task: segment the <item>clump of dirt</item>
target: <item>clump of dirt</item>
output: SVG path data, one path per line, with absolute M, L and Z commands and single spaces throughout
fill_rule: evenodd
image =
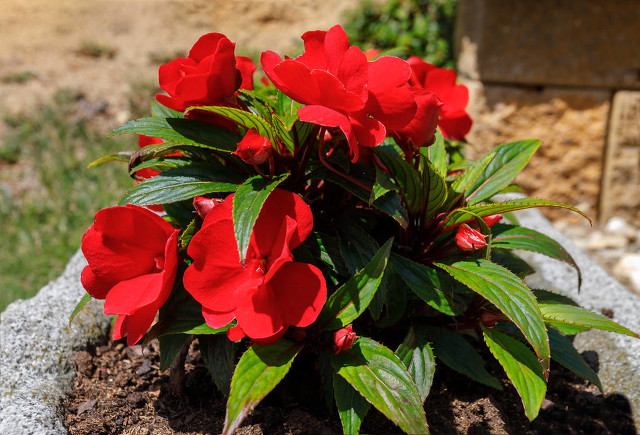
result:
M 224 423 L 225 399 L 214 387 L 194 342 L 187 358 L 186 394 L 182 399 L 170 393 L 168 372 L 159 372 L 159 346 L 155 340 L 145 350 L 140 346 L 126 347 L 122 342 L 114 342 L 78 353 L 75 358 L 77 373 L 74 389 L 64 404 L 65 422 L 71 434 L 191 434 L 220 433 Z M 618 394 L 602 396 L 596 388 L 559 366 L 552 365 L 548 391 L 538 418 L 531 423 L 525 418 L 520 398 L 502 375 L 505 391 L 501 392 L 475 383 L 439 364 L 431 392 L 424 406 L 432 433 L 443 434 L 630 434 L 636 434 L 628 401 Z M 335 414 L 324 406 L 320 394 L 296 400 L 297 385 L 288 385 L 286 377 L 284 383 L 273 391 L 244 422 L 236 434 L 317 434 L 328 435 L 342 432 L 340 423 Z M 363 423 L 362 433 L 392 434 L 401 432 L 383 416 L 372 409 Z M 488 367 L 495 375 L 500 375 L 501 369 L 495 364 Z

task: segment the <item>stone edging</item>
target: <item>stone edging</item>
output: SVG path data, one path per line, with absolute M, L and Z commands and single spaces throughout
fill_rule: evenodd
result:
M 103 339 L 109 328 L 109 318 L 103 315 L 101 303 L 92 300 L 69 327 L 68 316 L 84 292 L 79 279 L 80 273 L 86 262 L 79 251 L 70 261 L 63 275 L 43 288 L 36 296 L 28 300 L 13 302 L 2 314 L 0 330 L 0 434 L 66 434 L 60 410 L 60 401 L 71 387 L 74 374 L 73 353 Z M 565 264 L 537 254 L 527 254 L 527 260 L 539 271 L 528 280 L 530 285 L 554 290 L 572 297 L 583 306 L 597 312 L 606 309 L 613 311 L 613 319 L 635 331 L 640 331 L 640 299 L 612 278 L 535 210 L 528 210 L 518 214 L 521 224 L 547 234 L 561 243 L 574 257 L 586 277 L 581 292 L 577 292 L 577 280 L 575 272 Z M 640 426 L 640 340 L 600 331 L 591 331 L 577 335 L 575 343 L 579 350 L 592 350 L 598 352 L 601 378 L 606 393 L 621 392 L 631 403 L 636 428 Z
M 80 251 L 72 257 L 62 275 L 42 288 L 34 298 L 11 303 L 1 315 L 0 326 L 0 434 L 66 434 L 59 405 L 66 391 L 71 389 L 75 373 L 73 358 L 75 352 L 104 339 L 109 329 L 110 319 L 102 313 L 102 305 L 96 301 L 90 301 L 69 327 L 69 315 L 85 292 L 79 278 L 86 261 Z

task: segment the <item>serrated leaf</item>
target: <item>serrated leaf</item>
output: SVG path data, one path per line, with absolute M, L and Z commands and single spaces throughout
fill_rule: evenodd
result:
M 194 217 L 188 225 L 180 235 L 179 240 L 179 244 L 181 249 L 186 250 L 188 246 L 191 239 L 195 234 L 197 230 L 197 226 L 198 219 Z
M 588 380 L 602 392 L 603 390 L 601 383 L 596 373 L 589 367 L 570 341 L 561 334 L 552 328 L 547 329 L 550 341 L 551 354 L 552 359 L 577 375 Z
M 293 126 L 293 125 L 299 118 L 297 114 L 298 109 L 304 105 L 295 101 L 279 90 L 276 93 L 276 112 L 286 121 L 285 125 L 289 131 Z
M 376 165 L 376 179 L 374 184 L 372 187 L 371 195 L 369 199 L 369 204 L 382 196 L 388 192 L 392 190 L 397 190 L 398 188 L 388 174 L 381 169 Z
M 131 157 L 135 153 L 132 151 L 120 151 L 105 155 L 93 161 L 87 165 L 86 170 L 106 162 L 114 161 L 129 162 Z
M 422 169 L 421 180 L 422 193 L 421 202 L 422 207 L 423 207 L 422 218 L 426 220 L 430 219 L 439 209 L 445 202 L 447 198 L 447 186 L 444 177 L 438 173 L 438 171 L 428 160 L 424 160 L 425 165 Z
M 149 168 L 150 169 L 157 170 L 161 172 L 167 169 L 172 169 L 189 166 L 193 163 L 187 159 L 175 158 L 153 158 L 143 162 L 135 166 L 129 170 L 129 175 L 132 175 L 141 170 Z
M 275 136 L 285 147 L 292 157 L 295 153 L 295 149 L 296 145 L 294 139 L 294 133 L 288 129 L 285 125 L 285 121 L 281 119 L 278 115 L 274 114 L 271 117 L 271 125 L 274 131 Z
M 633 337 L 640 338 L 640 335 L 617 323 L 603 316 L 577 306 L 554 303 L 543 303 L 540 303 L 540 309 L 545 322 L 553 325 L 558 324 L 563 324 L 596 329 L 628 335 Z
M 422 331 L 411 326 L 404 340 L 399 346 L 395 353 L 401 361 L 405 364 L 415 383 L 422 402 L 423 403 L 428 395 L 432 384 L 436 366 L 433 352 L 430 345 Z
M 396 254 L 392 254 L 390 261 L 409 288 L 421 299 L 431 307 L 445 314 L 453 316 L 460 314 L 466 307 L 465 299 L 455 297 L 466 292 L 472 294 L 470 291 L 466 291 L 463 285 L 458 282 L 445 273 L 437 269 L 420 264 Z
M 361 424 L 369 410 L 371 405 L 345 379 L 335 373 L 333 376 L 333 388 L 335 400 L 343 428 L 344 435 L 358 434 Z
M 491 261 L 504 267 L 520 278 L 523 279 L 531 274 L 535 273 L 535 269 L 517 255 L 510 251 L 502 249 L 492 249 L 491 254 Z
M 490 153 L 479 160 L 475 162 L 451 183 L 448 196 L 445 205 L 445 209 L 449 208 L 462 198 L 465 192 L 477 179 L 486 168 L 490 161 L 494 156 L 496 154 Z
M 552 292 L 548 290 L 540 289 L 532 289 L 533 294 L 537 299 L 539 303 L 557 303 L 569 305 L 578 305 L 575 301 L 568 297 L 557 293 Z
M 524 167 L 541 143 L 539 140 L 525 140 L 514 142 L 501 145 L 488 152 L 494 155 L 482 174 L 467 190 L 466 195 L 468 203 L 471 205 L 491 197 L 502 189 L 510 184 Z
M 383 276 L 393 241 L 391 238 L 380 249 L 365 267 L 331 295 L 325 304 L 318 320 L 323 329 L 337 329 L 347 325 L 357 318 L 366 310 L 379 286 Z
M 181 334 L 170 334 L 159 337 L 160 351 L 160 371 L 164 371 L 169 368 L 171 364 L 185 343 L 190 340 L 190 336 Z
M 404 431 L 413 434 L 427 434 L 429 431 L 421 400 L 414 382 L 403 363 L 386 347 L 366 337 L 360 337 L 351 348 L 333 357 L 331 361 L 337 373 L 348 382 L 369 402 Z
M 275 133 L 273 127 L 263 118 L 250 112 L 243 110 L 230 107 L 218 106 L 196 106 L 187 108 L 187 113 L 193 110 L 203 111 L 219 115 L 248 129 L 254 128 L 260 135 L 268 138 L 274 146 L 277 144 Z
M 420 332 L 424 333 L 431 343 L 434 353 L 445 365 L 477 382 L 499 390 L 503 389 L 499 380 L 493 376 L 484 368 L 485 362 L 477 351 L 472 347 L 470 343 L 457 333 L 446 329 L 434 327 L 422 327 Z
M 300 344 L 294 343 L 284 339 L 281 339 L 275 343 L 268 345 L 253 344 L 242 356 L 237 365 L 231 381 L 231 385 L 223 431 L 223 435 L 232 435 L 246 417 L 257 405 L 284 377 L 288 372 L 295 357 L 302 348 Z
M 383 148 L 377 147 L 373 149 L 376 154 L 382 161 L 388 169 L 399 188 L 405 205 L 408 212 L 412 215 L 417 215 L 423 204 L 423 193 L 421 188 L 422 184 L 420 174 L 405 160 L 392 154 L 385 152 Z
M 244 264 L 253 228 L 264 203 L 273 190 L 290 175 L 286 173 L 270 179 L 260 176 L 256 176 L 248 179 L 238 187 L 233 198 L 232 214 L 234 225 L 234 231 L 237 243 L 240 261 Z
M 198 164 L 169 170 L 142 182 L 130 189 L 119 201 L 119 205 L 131 204 L 140 205 L 152 205 L 172 203 L 190 199 L 196 196 L 203 195 L 214 192 L 232 192 L 236 190 L 240 180 L 237 174 L 230 171 L 213 170 L 209 166 Z
M 408 224 L 408 218 L 406 209 L 401 204 L 401 198 L 397 192 L 391 191 L 377 199 L 371 204 L 376 208 L 390 216 L 400 224 L 403 228 L 407 228 Z M 309 176 L 310 179 L 321 179 L 335 184 L 343 188 L 363 201 L 368 203 L 370 196 L 370 192 L 323 167 L 313 171 Z
M 517 325 L 534 349 L 539 359 L 544 372 L 548 373 L 550 351 L 546 330 L 540 309 L 534 296 L 524 282 L 507 269 L 499 265 L 483 259 L 472 261 L 457 261 L 449 264 L 441 263 L 435 263 L 436 266 L 442 268 L 458 280 L 488 300 Z
M 546 386 L 545 377 L 535 355 L 520 341 L 496 330 L 486 328 L 482 327 L 485 342 L 491 352 L 501 365 L 522 399 L 527 417 L 532 420 L 537 416 L 546 392 Z
M 545 255 L 564 262 L 575 268 L 578 274 L 578 289 L 581 286 L 582 278 L 580 270 L 573 258 L 564 248 L 563 246 L 551 238 L 537 231 L 527 228 L 503 224 L 496 224 L 491 229 L 493 237 L 491 242 L 495 248 L 527 250 Z
M 223 396 L 228 397 L 233 373 L 235 366 L 235 354 L 238 344 L 230 341 L 225 335 L 214 335 L 210 336 L 199 336 L 198 340 L 200 347 L 200 353 L 204 363 L 209 371 L 216 386 Z
M 158 138 L 171 142 L 187 145 L 200 146 L 204 145 L 219 151 L 231 152 L 236 150 L 239 139 L 234 133 L 221 127 L 216 126 L 203 122 L 189 119 L 177 118 L 147 117 L 128 122 L 114 130 L 111 134 L 116 135 L 130 133 L 135 133 Z
M 90 294 L 86 293 L 80 300 L 75 307 L 72 312 L 69 318 L 69 325 L 71 325 L 71 323 L 75 317 L 84 307 L 92 298 Z
M 434 144 L 428 147 L 424 147 L 420 148 L 421 154 L 425 155 L 437 170 L 442 177 L 446 177 L 447 171 L 448 157 L 444 143 L 444 139 L 442 133 L 438 127 L 435 134 L 435 140 Z
M 530 208 L 543 207 L 555 207 L 564 208 L 575 212 L 583 216 L 591 223 L 591 221 L 587 215 L 575 207 L 553 201 L 533 198 L 512 199 L 501 203 L 482 204 L 464 207 L 452 210 L 442 224 L 443 228 L 448 228 L 473 220 L 475 215 L 482 217 L 512 211 Z

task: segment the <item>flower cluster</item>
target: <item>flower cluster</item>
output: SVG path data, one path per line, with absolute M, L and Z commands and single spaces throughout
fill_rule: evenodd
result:
M 435 351 L 460 348 L 458 356 L 472 362 L 481 359 L 458 331 L 470 329 L 481 336 L 502 365 L 514 364 L 508 357 L 534 362 L 513 379 L 531 419 L 537 414 L 542 398 L 520 388 L 522 375 L 535 384 L 546 377 L 550 356 L 549 334 L 561 334 L 546 324 L 570 323 L 582 315 L 572 305 L 564 318 L 553 295 L 530 290 L 522 280 L 531 269 L 509 250 L 528 249 L 576 265 L 568 253 L 548 237 L 518 226 L 508 212 L 538 206 L 572 207 L 551 201 L 523 198 L 496 203 L 492 197 L 508 188 L 540 143 L 533 140 L 501 145 L 475 162 L 450 158 L 471 129 L 467 87 L 456 83 L 456 73 L 412 57 L 406 60 L 351 46 L 342 27 L 304 33 L 304 53 L 292 59 L 267 50 L 260 56 L 261 72 L 249 58 L 234 55 L 235 44 L 216 32 L 200 37 L 186 57 L 173 60 L 159 69 L 160 94 L 153 106 L 154 115 L 120 126 L 114 133 L 138 133 L 140 149 L 130 153 L 129 172 L 136 181 L 117 206 L 99 211 L 83 239 L 81 248 L 88 262 L 81 281 L 91 298 L 104 299 L 104 313 L 117 315 L 113 337 L 133 343 L 168 336 L 187 347 L 194 336 L 230 361 L 217 368 L 216 384 L 230 399 L 224 433 L 233 433 L 247 413 L 283 378 L 297 354 L 307 348 L 305 362 L 342 406 L 369 401 L 407 433 L 426 433 L 428 429 L 422 404 L 430 391 Z M 607 319 L 594 322 L 590 312 L 579 323 L 633 335 Z M 463 373 L 488 385 L 501 385 L 483 367 L 475 367 Z M 170 353 L 163 361 L 177 360 L 179 345 L 161 349 Z M 553 316 L 545 317 L 545 301 L 552 300 Z M 225 334 L 228 340 L 208 340 L 207 336 Z M 429 345 L 447 341 L 447 349 Z M 588 373 L 577 361 L 578 373 Z

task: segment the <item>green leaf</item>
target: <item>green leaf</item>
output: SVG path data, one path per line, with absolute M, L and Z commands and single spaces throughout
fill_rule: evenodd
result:
M 494 356 L 502 366 L 521 398 L 528 418 L 532 420 L 537 416 L 546 392 L 546 386 L 545 377 L 535 355 L 520 341 L 496 330 L 483 327 L 482 328 L 485 342 Z
M 370 408 L 370 403 L 365 400 L 360 393 L 356 390 L 342 377 L 335 374 L 333 376 L 333 387 L 336 404 L 339 414 L 345 435 L 354 434 L 358 434 L 361 424 Z
M 371 195 L 369 201 L 370 205 L 374 201 L 382 196 L 388 192 L 392 190 L 397 190 L 398 188 L 388 174 L 381 169 L 376 165 L 376 179 L 374 184 L 372 188 Z
M 242 356 L 237 365 L 231 381 L 231 385 L 223 431 L 223 435 L 232 435 L 245 418 L 257 405 L 284 377 L 288 372 L 295 357 L 303 346 L 284 339 L 281 339 L 275 343 L 268 345 L 253 344 Z
M 602 392 L 603 390 L 601 383 L 596 373 L 589 367 L 570 341 L 561 334 L 552 328 L 547 329 L 550 341 L 551 355 L 553 360 L 557 362 L 577 375 L 588 380 Z
M 491 254 L 491 261 L 504 267 L 520 278 L 523 279 L 531 274 L 535 273 L 535 269 L 522 259 L 511 251 L 502 249 L 492 249 Z
M 154 158 L 145 161 L 135 166 L 129 170 L 129 175 L 132 175 L 141 170 L 148 168 L 156 170 L 162 172 L 167 169 L 172 169 L 189 166 L 193 163 L 189 160 L 181 158 L 165 158 L 162 157 L 158 158 Z
M 250 112 L 236 108 L 220 106 L 197 106 L 187 108 L 187 113 L 193 110 L 204 111 L 217 114 L 248 129 L 254 128 L 260 135 L 268 138 L 274 146 L 277 144 L 275 133 L 271 125 L 263 118 Z
M 287 150 L 292 157 L 295 153 L 296 146 L 293 131 L 290 131 L 285 125 L 286 121 L 282 120 L 277 114 L 273 114 L 271 118 L 271 126 L 273 127 L 275 136 L 279 141 L 280 143 L 284 144 Z M 276 147 L 276 151 L 280 151 Z
M 515 249 L 526 250 L 539 253 L 564 262 L 575 268 L 578 274 L 579 289 L 582 279 L 580 270 L 571 255 L 557 242 L 551 238 L 537 231 L 527 228 L 503 224 L 496 224 L 491 229 L 493 237 L 492 242 L 494 248 Z
M 436 366 L 432 349 L 423 332 L 418 328 L 410 327 L 404 340 L 399 346 L 395 353 L 398 358 L 404 363 L 412 377 L 416 385 L 418 392 L 423 403 L 428 395 L 432 384 Z
M 446 329 L 434 327 L 422 327 L 420 331 L 425 334 L 431 343 L 434 353 L 445 365 L 477 382 L 499 390 L 503 389 L 499 380 L 493 376 L 484 368 L 485 362 L 477 351 L 473 348 L 470 343 L 457 333 Z
M 113 161 L 130 162 L 131 156 L 135 153 L 132 151 L 120 151 L 105 155 L 93 161 L 87 165 L 86 170 L 106 162 Z
M 319 317 L 318 322 L 325 329 L 336 329 L 344 327 L 360 316 L 366 309 L 375 295 L 384 274 L 393 240 L 389 239 L 380 249 L 367 265 L 329 297 Z
M 360 337 L 351 348 L 344 351 L 332 358 L 332 363 L 337 373 L 353 386 L 361 395 L 387 417 L 407 433 L 416 434 L 427 434 L 429 431 L 421 400 L 415 384 L 403 363 L 386 347 L 366 337 Z
M 568 297 L 557 293 L 552 292 L 548 290 L 540 289 L 532 289 L 533 294 L 537 299 L 539 303 L 557 303 L 569 305 L 578 305 L 575 301 Z
M 446 150 L 442 133 L 440 129 L 436 129 L 436 139 L 433 145 L 425 148 L 425 147 L 420 148 L 421 154 L 426 156 L 436 169 L 441 176 L 445 177 L 447 173 L 448 156 Z
M 199 218 L 194 218 L 188 225 L 180 235 L 179 240 L 179 244 L 181 249 L 186 250 L 189 244 L 191 239 L 195 234 L 198 228 L 198 223 Z
M 510 184 L 524 167 L 541 143 L 539 140 L 524 140 L 520 141 L 504 144 L 492 149 L 488 154 L 495 154 L 480 176 L 468 188 L 466 194 L 469 205 L 479 202 L 492 196 Z
M 424 166 L 421 170 L 421 182 L 422 193 L 421 204 L 423 208 L 422 218 L 426 220 L 432 217 L 446 201 L 447 197 L 447 186 L 444 178 L 432 164 L 428 160 L 424 160 Z
M 465 298 L 460 296 L 465 293 L 472 294 L 468 289 L 445 273 L 437 269 L 420 264 L 396 254 L 391 254 L 391 262 L 408 287 L 421 299 L 431 307 L 445 314 L 454 316 L 462 313 L 467 306 Z
M 540 308 L 545 322 L 553 325 L 558 324 L 564 324 L 596 329 L 628 335 L 633 337 L 640 338 L 640 335 L 617 323 L 603 316 L 577 306 L 554 303 L 540 303 Z
M 175 358 L 178 354 L 185 343 L 190 340 L 190 336 L 181 334 L 170 334 L 159 337 L 160 351 L 160 372 L 168 369 Z
M 408 218 L 406 209 L 401 204 L 401 200 L 399 195 L 396 191 L 391 191 L 375 200 L 372 204 L 376 208 L 390 216 L 400 224 L 403 228 L 407 228 L 408 224 Z M 336 184 L 357 197 L 363 201 L 368 203 L 372 192 L 366 190 L 361 187 L 325 168 L 321 167 L 309 174 L 309 179 L 321 179 Z
M 229 396 L 231 381 L 235 365 L 235 354 L 238 344 L 230 341 L 225 335 L 213 335 L 211 336 L 199 336 L 198 339 L 200 347 L 200 353 L 205 364 L 210 373 L 215 384 L 218 389 L 225 397 Z
M 237 189 L 233 198 L 233 204 L 232 213 L 234 225 L 234 229 L 240 260 L 244 265 L 244 262 L 249 245 L 250 238 L 256 221 L 264 203 L 273 190 L 290 175 L 286 173 L 270 179 L 258 175 L 248 179 L 241 185 Z
M 69 325 L 71 325 L 71 323 L 75 317 L 93 297 L 90 294 L 86 293 L 80 300 L 72 312 L 69 318 Z
M 449 194 L 446 202 L 445 209 L 449 208 L 457 202 L 463 196 L 465 191 L 472 185 L 486 168 L 490 161 L 494 156 L 496 154 L 490 153 L 479 160 L 473 163 L 473 165 L 468 168 L 458 177 L 454 180 L 450 187 Z
M 423 193 L 421 188 L 422 184 L 420 174 L 404 159 L 386 152 L 383 148 L 376 147 L 372 149 L 382 161 L 391 173 L 401 191 L 403 202 L 410 214 L 417 215 L 424 203 Z
M 226 129 L 203 122 L 189 119 L 175 118 L 148 117 L 128 122 L 114 130 L 111 134 L 115 135 L 129 133 L 135 133 L 163 139 L 165 141 L 187 145 L 199 146 L 203 145 L 219 151 L 231 152 L 236 150 L 239 139 L 235 134 Z
M 586 214 L 574 207 L 553 201 L 533 198 L 512 199 L 501 203 L 484 204 L 468 206 L 456 209 L 449 213 L 442 225 L 445 229 L 472 220 L 475 215 L 482 217 L 512 211 L 530 208 L 543 207 L 556 207 L 569 209 L 581 215 L 591 222 Z
M 548 371 L 550 354 L 548 338 L 540 309 L 534 296 L 525 283 L 506 268 L 486 260 L 479 259 L 474 261 L 457 261 L 450 264 L 435 263 L 435 265 L 442 268 L 458 280 L 491 302 L 504 314 L 517 325 L 534 349 L 539 359 L 544 372 Z
M 238 174 L 228 170 L 223 171 L 218 168 L 214 168 L 201 164 L 193 164 L 193 165 L 169 170 L 136 185 L 127 192 L 119 201 L 119 205 L 131 204 L 140 205 L 151 205 L 172 203 L 190 199 L 196 196 L 216 192 L 234 192 L 238 187 L 239 179 Z

